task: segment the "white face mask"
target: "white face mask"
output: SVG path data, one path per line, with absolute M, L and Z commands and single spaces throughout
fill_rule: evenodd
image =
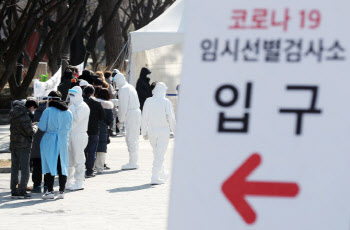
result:
M 33 111 L 30 112 L 34 115 L 35 113 L 34 109 Z

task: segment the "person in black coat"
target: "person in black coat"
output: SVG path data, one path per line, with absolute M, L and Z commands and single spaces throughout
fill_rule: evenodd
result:
M 108 89 L 104 88 L 101 88 L 96 96 L 97 98 L 96 100 L 100 102 L 104 110 L 105 115 L 105 119 L 99 121 L 100 132 L 99 135 L 99 141 L 97 149 L 97 155 L 95 163 L 95 168 L 96 166 L 97 173 L 102 173 L 104 169 L 106 155 L 107 151 L 108 137 L 108 126 L 111 126 L 113 123 L 113 109 L 114 105 L 113 104 L 110 100 L 110 95 Z
M 85 69 L 84 71 L 83 69 L 82 75 L 79 76 L 79 79 L 84 80 L 85 80 L 91 85 L 93 85 L 94 81 L 98 78 L 98 76 L 93 74 L 94 73 L 89 70 Z
M 60 91 L 62 95 L 62 100 L 65 101 L 67 97 L 69 89 L 72 88 L 72 79 L 75 79 L 74 75 L 73 77 L 73 73 L 70 69 L 66 69 L 61 78 L 61 82 L 58 87 L 58 91 Z
M 89 137 L 88 144 L 84 150 L 86 158 L 86 178 L 94 177 L 93 170 L 96 158 L 97 147 L 99 142 L 100 121 L 104 121 L 105 117 L 105 113 L 103 108 L 100 102 L 99 102 L 93 97 L 95 92 L 94 88 L 91 86 L 86 86 L 83 92 L 83 98 L 85 103 L 89 106 L 90 110 L 88 129 L 87 133 Z
M 137 91 L 140 104 L 140 108 L 142 111 L 143 107 L 143 106 L 147 98 L 152 97 L 152 91 L 154 88 L 156 84 L 156 82 L 153 82 L 151 86 L 150 83 L 150 78 L 146 76 L 149 75 L 151 72 L 148 68 L 144 67 L 141 70 L 139 79 L 138 80 L 136 86 L 136 91 Z

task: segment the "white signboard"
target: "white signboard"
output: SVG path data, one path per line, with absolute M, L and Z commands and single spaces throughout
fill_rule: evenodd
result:
M 219 229 L 280 230 L 350 230 L 350 29 L 350 0 L 317 1 L 255 0 L 244 1 L 236 0 L 216 1 L 186 0 L 184 62 L 178 116 L 177 136 L 175 149 L 169 220 L 169 230 Z

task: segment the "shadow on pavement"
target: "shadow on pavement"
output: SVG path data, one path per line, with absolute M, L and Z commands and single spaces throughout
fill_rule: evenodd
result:
M 23 207 L 36 205 L 37 204 L 45 202 L 52 202 L 58 200 L 56 199 L 50 200 L 34 199 L 38 197 L 34 197 L 31 199 L 21 199 L 20 202 L 12 203 L 7 203 L 3 205 L 0 205 L 0 209 L 10 209 Z M 10 197 L 9 197 L 7 202 L 12 201 L 18 201 L 18 199 L 15 200 Z
M 108 174 L 116 174 L 121 172 L 125 170 L 120 170 L 106 171 L 105 169 L 101 175 Z M 96 175 L 99 176 L 99 175 L 100 174 Z
M 10 197 L 11 193 L 9 192 L 3 192 L 1 193 L 0 194 L 0 206 L 1 208 L 1 204 L 5 203 L 5 201 L 6 203 L 8 199 L 7 198 L 11 199 L 11 195 Z
M 152 188 L 151 184 L 143 184 L 145 185 L 141 185 L 130 187 L 125 187 L 119 188 L 108 190 L 107 191 L 111 193 L 122 192 L 126 192 L 142 190 Z

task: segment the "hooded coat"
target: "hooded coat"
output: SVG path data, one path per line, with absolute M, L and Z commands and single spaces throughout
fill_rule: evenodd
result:
M 36 130 L 32 125 L 33 114 L 29 110 L 24 104 L 23 102 L 19 101 L 15 101 L 13 111 L 12 109 L 9 115 L 10 117 L 10 150 L 15 151 L 23 149 L 30 149 L 32 144 L 32 138 Z
M 99 121 L 103 121 L 105 117 L 104 109 L 103 108 L 101 104 L 95 98 L 91 96 L 89 97 L 83 96 L 84 102 L 88 105 L 90 109 L 90 113 L 88 125 L 88 130 L 87 132 L 89 136 L 92 135 L 99 135 Z
M 71 88 L 72 80 L 74 77 L 72 73 L 73 72 L 64 72 L 63 76 L 61 78 L 61 82 L 57 89 L 61 92 L 62 96 L 62 100 L 65 101 L 67 97 L 69 89 Z
M 113 124 L 113 108 L 114 106 L 112 102 L 104 100 L 100 98 L 97 98 L 96 101 L 98 101 L 101 105 L 103 107 L 105 116 L 104 120 L 100 120 L 98 121 L 99 125 L 99 141 L 97 149 L 97 152 L 107 152 L 108 126 L 110 126 L 110 128 Z
M 73 118 L 71 113 L 65 103 L 60 101 L 50 101 L 49 104 L 49 108 L 45 109 L 40 119 L 38 126 L 41 131 L 45 132 L 40 144 L 42 165 L 42 174 L 50 173 L 53 175 L 57 175 L 57 166 L 58 156 L 60 156 L 60 160 L 62 172 L 63 175 L 68 175 L 68 149 L 69 133 L 72 127 Z
M 140 109 L 143 110 L 143 107 L 145 102 L 147 98 L 152 97 L 152 87 L 150 84 L 150 78 L 146 76 L 152 72 L 148 69 L 144 67 L 141 70 L 139 79 L 138 80 L 136 86 L 136 90 L 138 94 L 140 105 Z

